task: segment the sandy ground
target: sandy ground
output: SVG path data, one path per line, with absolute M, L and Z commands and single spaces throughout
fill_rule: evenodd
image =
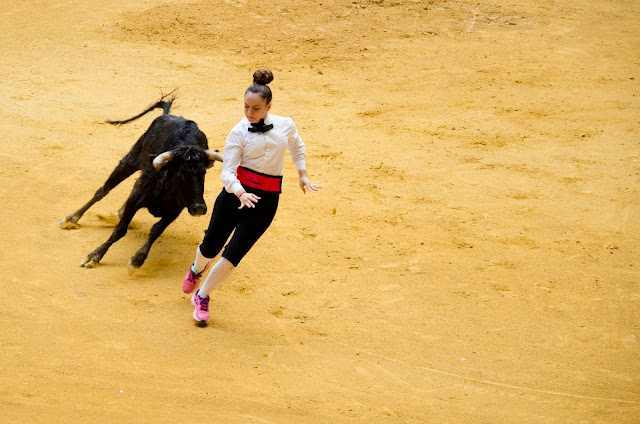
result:
M 391 1 L 111 0 L 97 1 L 25 0 L 4 5 L 0 14 L 0 159 L 0 280 L 0 420 L 4 423 L 100 422 L 197 423 L 640 423 L 640 199 L 638 186 L 640 169 L 640 7 L 636 1 Z M 242 117 L 242 96 L 255 69 L 264 65 L 275 71 L 273 113 L 294 118 L 307 145 L 311 179 L 326 186 L 322 193 L 302 195 L 292 162 L 287 158 L 281 207 L 271 228 L 212 299 L 212 321 L 207 328 L 196 327 L 180 283 L 210 218 L 182 215 L 155 244 L 144 267 L 130 277 L 127 260 L 142 245 L 154 220 L 145 209 L 135 217 L 135 228 L 111 248 L 97 269 L 83 269 L 78 262 L 112 233 L 113 217 L 134 183 L 127 180 L 86 214 L 78 231 L 60 230 L 58 221 L 87 201 L 157 113 L 118 129 L 102 121 L 130 117 L 173 88 L 180 88 L 175 113 L 197 121 L 215 148 L 222 148 L 229 129 Z M 210 207 L 221 187 L 218 167 L 208 174 L 205 195 Z

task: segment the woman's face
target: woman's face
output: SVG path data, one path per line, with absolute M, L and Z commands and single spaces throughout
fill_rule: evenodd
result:
M 246 116 L 250 123 L 257 123 L 261 119 L 266 119 L 268 113 L 271 107 L 271 102 L 267 105 L 265 100 L 259 93 L 255 93 L 248 91 L 244 97 L 244 112 Z

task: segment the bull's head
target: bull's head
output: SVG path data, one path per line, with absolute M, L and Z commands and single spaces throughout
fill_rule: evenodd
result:
M 207 211 L 207 207 L 203 197 L 206 169 L 212 167 L 216 161 L 222 162 L 222 155 L 216 151 L 212 151 L 193 146 L 185 146 L 169 151 L 164 152 L 157 156 L 153 161 L 153 165 L 158 172 L 164 167 L 171 162 L 173 171 L 165 183 L 168 190 L 172 191 L 171 195 L 175 197 L 188 211 L 193 216 L 204 215 Z

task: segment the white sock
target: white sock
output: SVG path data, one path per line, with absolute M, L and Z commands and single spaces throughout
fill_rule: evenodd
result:
M 207 296 L 223 282 L 227 279 L 233 269 L 235 268 L 232 263 L 222 256 L 213 266 L 199 290 L 198 295 L 203 298 Z
M 193 264 L 191 268 L 194 273 L 198 274 L 200 273 L 204 270 L 211 260 L 211 258 L 207 258 L 203 256 L 200 250 L 200 246 L 198 246 L 195 259 Z

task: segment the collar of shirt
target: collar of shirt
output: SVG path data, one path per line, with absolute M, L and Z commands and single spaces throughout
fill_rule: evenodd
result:
M 243 117 L 243 126 L 244 130 L 248 132 L 248 128 L 252 125 L 250 121 L 245 117 L 244 119 Z M 266 117 L 264 120 L 264 124 L 267 125 L 273 124 L 273 119 L 271 119 L 271 115 L 269 114 L 268 113 Z

